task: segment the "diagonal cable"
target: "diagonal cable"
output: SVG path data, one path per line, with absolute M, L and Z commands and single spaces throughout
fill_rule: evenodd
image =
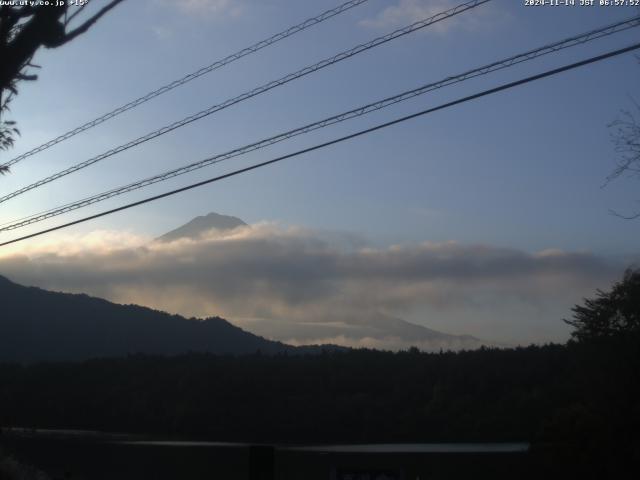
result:
M 440 81 L 431 83 L 324 119 L 211 157 L 144 179 L 122 186 L 61 206 L 2 224 L 0 224 L 0 231 L 13 230 L 99 202 L 157 183 L 266 147 L 294 137 L 376 111 L 429 92 L 473 78 L 510 67 L 560 50 L 579 45 L 635 27 L 640 26 L 640 15 L 550 44 L 485 65 L 454 76 L 450 76 Z
M 18 242 L 72 226 L 148 203 L 235 176 L 314 151 L 318 150 L 387 128 L 391 126 L 474 100 L 549 77 L 626 53 L 640 49 L 640 42 L 626 47 L 547 71 L 511 82 L 461 98 L 405 116 L 319 144 L 278 157 L 195 183 L 173 190 L 79 219 L 63 224 L 0 243 L 0 247 Z
M 162 86 L 105 114 L 44 143 L 39 146 L 16 157 L 0 166 L 8 167 L 49 148 L 78 134 L 94 127 L 176 88 L 244 57 L 276 43 L 309 28 L 325 21 L 369 0 L 350 0 L 336 7 L 271 36 L 200 69 Z
M 339 62 L 403 36 L 464 12 L 490 1 L 491 0 L 472 0 L 397 30 L 345 51 L 307 67 L 265 84 L 252 90 L 201 111 L 119 146 L 105 152 L 10 193 L 0 197 L 0 204 L 17 196 L 85 168 L 105 159 L 191 123 L 236 104 L 261 94 Z

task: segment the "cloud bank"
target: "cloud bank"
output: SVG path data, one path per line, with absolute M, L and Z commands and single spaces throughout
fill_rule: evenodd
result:
M 487 245 L 466 245 L 455 242 L 414 244 L 375 248 L 353 235 L 265 223 L 221 233 L 217 231 L 196 240 L 184 239 L 164 244 L 131 234 L 99 231 L 84 237 L 58 237 L 30 247 L 3 252 L 0 258 L 0 274 L 20 283 L 71 292 L 84 292 L 122 303 L 135 303 L 189 316 L 220 315 L 241 326 L 262 335 L 294 343 L 320 341 L 353 345 L 397 348 L 414 344 L 435 348 L 423 329 L 419 331 L 399 318 L 446 333 L 468 334 L 496 342 L 526 342 L 565 339 L 568 331 L 560 318 L 569 316 L 571 307 L 597 288 L 605 288 L 622 273 L 623 266 L 614 265 L 590 253 L 550 250 L 534 253 Z

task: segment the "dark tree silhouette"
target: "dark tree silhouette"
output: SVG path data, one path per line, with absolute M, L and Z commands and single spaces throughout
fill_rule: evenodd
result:
M 607 178 L 606 184 L 624 175 L 628 175 L 632 177 L 640 177 L 640 104 L 632 98 L 633 107 L 629 110 L 623 110 L 618 118 L 608 126 L 611 130 L 611 138 L 615 148 L 615 151 L 618 155 L 617 166 Z M 612 212 L 618 216 L 627 219 L 635 219 L 640 218 L 640 210 L 628 215 L 623 215 L 617 212 Z M 637 57 L 639 62 L 640 62 L 640 57 Z
M 630 333 L 640 333 L 640 269 L 628 269 L 625 273 L 622 281 L 616 282 L 610 292 L 605 292 L 598 290 L 595 298 L 585 300 L 584 305 L 576 305 L 573 309 L 573 319 L 564 321 L 576 329 L 572 332 L 572 339 L 579 341 L 583 341 L 613 337 Z
M 613 129 L 612 136 L 612 140 L 615 146 L 615 150 L 618 154 L 618 163 L 615 169 L 607 178 L 608 182 L 617 178 L 623 175 L 629 175 L 633 177 L 640 177 L 640 104 L 634 101 L 635 112 L 630 110 L 626 110 L 622 112 L 619 118 L 609 126 Z M 640 210 L 630 215 L 615 214 L 627 219 L 633 219 L 640 218 Z
M 55 48 L 62 46 L 89 30 L 99 19 L 124 0 L 111 0 L 93 15 L 87 18 L 74 29 L 71 24 L 79 17 L 88 3 L 86 2 L 69 15 L 69 2 L 59 5 L 21 5 L 17 1 L 15 6 L 3 5 L 0 9 L 0 150 L 5 150 L 13 146 L 15 135 L 19 134 L 14 121 L 7 121 L 1 118 L 8 111 L 11 100 L 17 93 L 17 84 L 21 81 L 32 81 L 38 78 L 30 69 L 38 67 L 30 62 L 37 50 L 42 47 Z M 2 168 L 0 173 L 4 174 L 9 170 Z

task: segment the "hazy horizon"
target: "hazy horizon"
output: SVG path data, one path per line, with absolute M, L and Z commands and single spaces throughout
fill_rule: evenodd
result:
M 567 341 L 569 329 L 561 320 L 570 317 L 570 308 L 620 278 L 627 264 L 590 253 L 555 250 L 528 252 L 511 248 L 453 242 L 372 246 L 365 236 L 352 232 L 321 230 L 266 221 L 256 224 L 206 232 L 162 242 L 132 232 L 98 231 L 80 236 L 60 234 L 41 241 L 40 246 L 14 247 L 15 252 L 0 255 L 0 272 L 15 281 L 54 290 L 90 294 L 119 303 L 133 303 L 189 317 L 221 316 L 236 325 L 267 338 L 294 344 L 325 343 L 389 349 L 406 348 L 413 345 L 436 351 L 439 345 L 424 342 L 396 320 L 400 319 L 447 334 L 473 336 L 490 344 L 508 345 Z
M 628 54 L 462 105 L 270 167 L 0 250 L 0 273 L 17 282 L 57 290 L 86 293 L 122 303 L 135 303 L 189 316 L 219 315 L 252 332 L 290 343 L 328 342 L 385 348 L 421 343 L 400 320 L 453 335 L 470 335 L 491 343 L 520 344 L 567 341 L 571 307 L 621 278 L 625 269 L 639 260 L 640 221 L 626 221 L 609 212 L 631 213 L 637 205 L 637 182 L 624 178 L 601 188 L 617 159 L 607 126 L 637 99 L 640 67 L 634 54 Z M 235 106 L 2 204 L 3 221 L 19 218 L 217 153 L 431 82 L 632 16 L 633 8 L 527 8 L 516 2 L 496 0 Z M 16 119 L 22 135 L 2 157 L 5 161 L 144 93 L 337 4 L 334 0 L 303 2 L 233 0 L 141 1 L 123 3 L 78 40 L 56 49 L 40 49 L 33 61 L 42 67 L 36 82 L 22 82 L 8 118 Z M 462 3 L 454 0 L 372 0 L 337 17 L 206 76 L 14 166 L 0 181 L 4 194 L 190 114 L 358 44 Z M 385 110 L 282 143 L 62 217 L 70 220 L 261 161 L 516 79 L 622 47 L 637 39 L 633 29 L 425 95 Z M 234 216 L 250 225 L 230 232 L 162 244 L 152 241 L 196 217 L 213 212 Z M 13 232 L 0 232 L 0 242 L 59 223 L 55 219 Z

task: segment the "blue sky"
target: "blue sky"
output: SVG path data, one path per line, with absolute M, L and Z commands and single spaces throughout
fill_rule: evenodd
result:
M 235 215 L 250 223 L 264 221 L 356 235 L 372 248 L 450 241 L 533 253 L 551 249 L 589 254 L 620 264 L 637 257 L 640 221 L 626 221 L 610 214 L 610 208 L 628 214 L 640 206 L 637 179 L 621 179 L 601 189 L 616 160 L 607 125 L 639 97 L 640 65 L 632 53 L 443 111 L 270 167 L 71 229 L 70 234 L 83 234 L 99 229 L 154 237 L 209 211 Z M 82 197 L 253 141 L 462 71 L 558 40 L 639 13 L 632 7 L 525 7 L 521 1 L 495 0 L 441 24 L 410 35 L 245 102 L 2 205 L 3 222 Z M 34 62 L 42 66 L 37 82 L 23 83 L 11 111 L 23 133 L 8 159 L 144 93 L 337 4 L 337 0 L 296 1 L 272 0 L 135 0 L 119 6 L 88 33 L 63 48 L 39 52 Z M 15 166 L 12 175 L 0 179 L 6 193 L 159 127 L 355 45 L 457 4 L 451 0 L 372 0 L 353 10 L 191 83 Z M 638 28 L 424 96 L 415 100 L 212 167 L 74 213 L 72 219 L 298 149 L 531 74 L 630 44 L 639 39 Z M 519 333 L 507 338 L 540 340 L 545 335 Z M 552 332 L 548 338 L 559 339 L 565 332 Z M 55 224 L 54 220 L 23 232 Z

